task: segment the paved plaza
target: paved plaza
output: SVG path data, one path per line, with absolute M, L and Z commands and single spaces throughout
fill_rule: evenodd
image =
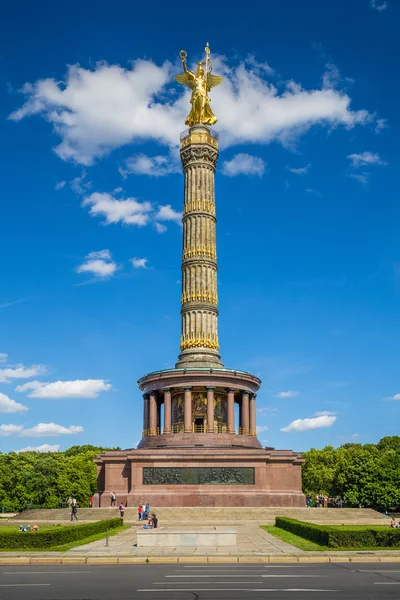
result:
M 231 528 L 237 532 L 237 547 L 182 547 L 178 548 L 166 547 L 148 547 L 142 548 L 136 546 L 137 531 L 144 531 L 140 526 L 134 526 L 129 529 L 109 538 L 109 546 L 103 539 L 71 550 L 67 554 L 79 554 L 113 556 L 123 555 L 152 556 L 180 556 L 187 555 L 202 556 L 213 555 L 256 556 L 265 554 L 286 555 L 302 553 L 302 551 L 278 539 L 256 525 L 239 525 Z M 204 527 L 196 526 L 196 531 L 209 531 L 210 526 Z M 193 532 L 193 527 L 189 528 Z

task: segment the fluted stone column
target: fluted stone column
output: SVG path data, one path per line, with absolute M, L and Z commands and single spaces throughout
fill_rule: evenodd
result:
M 168 434 L 171 433 L 172 423 L 172 412 L 171 391 L 168 387 L 164 391 L 164 434 Z
M 243 392 L 242 394 L 241 405 L 241 421 L 242 433 L 246 435 L 248 435 L 249 431 L 249 393 L 247 392 Z
M 148 435 L 149 425 L 149 394 L 143 394 L 144 405 L 143 414 L 143 429 Z
M 176 367 L 200 367 L 207 366 L 222 367 L 219 354 L 218 327 L 218 305 L 217 282 L 215 197 L 214 186 L 214 177 L 218 156 L 218 138 L 206 125 L 194 125 L 181 139 L 180 154 L 184 172 L 183 252 L 182 259 L 182 268 L 181 351 Z
M 214 387 L 207 387 L 207 414 L 208 432 L 210 433 L 214 433 Z
M 256 394 L 252 394 L 250 397 L 249 405 L 249 409 L 250 431 L 250 435 L 255 436 L 257 435 L 256 430 Z
M 234 398 L 234 390 L 229 388 L 228 393 L 227 399 L 228 409 L 228 429 L 229 433 L 234 433 L 235 431 L 235 424 L 234 420 L 235 420 Z
M 184 390 L 184 432 L 191 432 L 192 428 L 192 398 L 191 387 L 185 387 Z
M 149 402 L 150 424 L 150 435 L 154 435 L 158 432 L 156 431 L 157 427 L 157 397 L 156 392 L 151 392 L 149 396 Z

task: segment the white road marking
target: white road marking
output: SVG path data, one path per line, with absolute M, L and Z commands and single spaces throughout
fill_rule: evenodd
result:
M 338 592 L 338 590 L 328 589 L 302 588 L 278 588 L 274 589 L 268 588 L 190 588 L 162 588 L 160 589 L 151 588 L 147 589 L 137 589 L 137 592 L 153 592 L 151 593 L 160 592 L 185 592 L 194 590 L 199 591 L 237 591 L 244 592 L 242 591 L 255 592 L 263 592 L 267 593 L 272 592 Z
M 400 585 L 400 582 L 374 582 L 375 585 Z
M 261 578 L 304 578 L 306 577 L 311 578 L 315 578 L 326 577 L 323 575 L 306 575 L 302 574 L 298 575 L 290 574 L 288 575 L 284 574 L 280 575 L 276 574 L 260 575 L 244 575 L 246 574 L 239 575 L 233 574 L 229 576 L 232 578 L 240 577 L 255 578 L 263 577 Z M 201 574 L 195 575 L 188 575 L 166 575 L 165 578 L 216 578 L 220 577 L 225 578 L 228 576 L 219 574 L 213 575 L 205 575 Z
M 39 571 L 19 571 L 3 572 L 2 574 L 0 570 L 0 574 L 5 575 L 26 575 L 47 574 L 89 574 L 92 572 L 90 571 L 43 571 L 37 570 Z
M 49 586 L 52 584 L 48 583 L 17 583 L 13 584 L 0 584 L 0 587 L 34 587 L 45 586 Z
M 400 573 L 400 570 L 381 569 L 362 569 L 364 570 L 358 569 L 358 572 L 373 573 Z

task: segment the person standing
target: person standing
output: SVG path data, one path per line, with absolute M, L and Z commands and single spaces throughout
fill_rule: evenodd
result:
M 70 496 L 67 501 L 67 504 L 70 509 L 72 505 L 72 499 Z
M 91 495 L 89 499 L 89 507 L 92 508 L 93 506 L 93 496 Z
M 75 501 L 75 504 L 72 505 L 71 514 L 71 521 L 75 520 L 78 521 L 77 512 L 77 506 Z
M 150 511 L 150 506 L 148 501 L 145 506 L 145 518 L 147 519 L 148 515 L 149 517 Z
M 115 508 L 116 504 L 116 495 L 114 491 L 111 494 L 111 507 L 114 506 Z
M 143 508 L 142 505 L 139 505 L 138 510 L 138 520 L 141 521 L 142 519 L 143 512 Z
M 119 506 L 120 513 L 120 517 L 122 518 L 124 517 L 124 513 L 125 507 L 123 503 L 121 501 L 121 504 Z

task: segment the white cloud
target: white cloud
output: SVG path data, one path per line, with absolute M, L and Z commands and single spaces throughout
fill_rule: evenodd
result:
M 336 65 L 332 63 L 327 63 L 325 66 L 325 71 L 322 78 L 323 88 L 332 89 L 336 88 L 342 79 L 340 72 Z
M 319 411 L 315 413 L 314 412 L 314 416 L 331 416 L 335 415 L 335 412 L 329 411 Z
M 386 119 L 381 118 L 376 120 L 375 132 L 378 133 L 382 130 L 388 127 L 387 123 L 387 119 Z
M 160 206 L 157 212 L 153 218 L 157 221 L 171 221 L 181 225 L 182 217 L 182 212 L 176 211 L 169 205 Z
M 168 61 L 157 67 L 151 60 L 134 60 L 127 68 L 100 62 L 91 70 L 75 65 L 69 67 L 64 81 L 48 78 L 25 84 L 21 90 L 26 102 L 8 117 L 16 122 L 28 116 L 39 115 L 51 124 L 60 141 L 54 150 L 64 160 L 68 160 L 87 166 L 114 148 L 133 143 L 155 140 L 170 147 L 177 147 L 184 120 L 189 110 L 189 90 L 177 95 L 173 77 L 175 70 Z M 219 119 L 219 131 L 224 144 L 230 146 L 245 143 L 269 143 L 276 140 L 288 143 L 317 124 L 326 125 L 330 127 L 343 126 L 349 129 L 372 121 L 376 118 L 365 110 L 351 110 L 351 97 L 342 91 L 332 88 L 332 74 L 324 80 L 323 86 L 319 89 L 305 90 L 297 83 L 290 81 L 277 87 L 268 81 L 272 69 L 265 63 L 258 63 L 251 57 L 235 66 L 228 66 L 226 58 L 214 56 L 214 71 L 225 76 L 225 81 L 212 95 L 212 106 Z
M 62 181 L 58 182 L 55 186 L 55 190 L 60 190 L 64 188 L 66 184 L 66 181 Z
M 132 258 L 130 260 L 134 268 L 145 268 L 147 267 L 148 259 L 146 258 Z
M 115 199 L 111 194 L 95 192 L 83 200 L 82 205 L 89 208 L 89 213 L 93 216 L 101 216 L 105 217 L 105 224 L 108 225 L 120 222 L 129 225 L 145 226 L 150 220 L 150 213 L 152 210 L 152 206 L 150 202 L 140 202 L 134 198 L 130 198 L 122 200 Z
M 292 398 L 298 396 L 300 392 L 298 391 L 294 391 L 290 390 L 288 391 L 283 391 L 276 394 L 275 395 L 274 397 L 279 398 Z
M 364 185 L 367 185 L 369 182 L 369 174 L 365 172 L 363 173 L 351 173 L 349 176 L 354 179 L 358 181 Z
M 293 421 L 287 426 L 281 429 L 281 431 L 285 432 L 302 431 L 306 431 L 321 428 L 331 427 L 336 421 L 337 417 L 333 415 L 329 415 L 325 414 L 311 418 L 298 419 Z
M 367 165 L 373 165 L 373 164 L 385 166 L 387 163 L 381 159 L 378 153 L 373 153 L 366 151 L 360 154 L 354 153 L 347 156 L 352 162 L 352 167 L 359 167 Z
M 167 231 L 167 227 L 163 224 L 156 222 L 155 221 L 155 226 L 158 233 L 165 233 L 163 232 Z
M 109 250 L 105 249 L 100 251 L 89 253 L 85 258 L 83 263 L 76 269 L 77 273 L 90 273 L 99 278 L 108 278 L 113 276 L 120 267 L 118 264 L 113 261 Z
M 287 169 L 291 172 L 297 175 L 303 176 L 307 174 L 308 174 L 311 164 L 309 164 L 304 167 L 298 168 L 294 168 L 287 166 Z
M 400 401 L 400 392 L 399 394 L 395 394 L 395 395 L 383 398 L 384 401 Z
M 87 174 L 85 169 L 83 169 L 80 176 L 76 177 L 70 181 L 70 186 L 73 192 L 78 195 L 82 196 L 86 194 L 93 186 L 92 182 L 86 181 L 85 182 Z
M 19 450 L 16 450 L 17 453 L 28 452 L 38 452 L 43 453 L 54 452 L 58 452 L 60 449 L 60 445 L 56 444 L 55 445 L 45 444 L 41 444 L 43 445 L 35 446 L 28 446 Z
M 49 383 L 36 381 L 30 382 L 16 387 L 16 391 L 21 392 L 31 391 L 27 397 L 34 398 L 56 399 L 65 398 L 96 398 L 102 392 L 110 391 L 113 387 L 105 380 L 89 380 L 57 381 Z
M 313 195 L 319 198 L 322 198 L 322 194 L 316 190 L 315 190 L 312 188 L 306 188 L 305 192 Z
M 8 359 L 8 354 L 6 353 L 0 353 L 0 363 L 6 363 Z
M 157 177 L 164 176 L 181 172 L 180 166 L 176 160 L 171 156 L 165 156 L 159 155 L 151 157 L 144 154 L 137 154 L 125 160 L 125 167 L 119 169 L 122 176 L 125 177 L 129 174 L 146 175 Z
M 278 409 L 275 407 L 265 406 L 267 407 L 258 407 L 256 410 L 256 412 L 262 415 L 276 416 L 276 415 L 272 413 L 276 413 Z
M 62 435 L 72 435 L 84 432 L 83 431 L 83 427 L 71 425 L 70 427 L 65 427 L 52 422 L 50 423 L 40 423 L 32 428 L 20 430 L 19 435 L 21 437 L 54 437 Z
M 0 413 L 15 413 L 24 412 L 30 409 L 25 406 L 8 397 L 8 396 L 0 392 Z
M 376 10 L 380 12 L 388 8 L 388 3 L 387 1 L 375 0 L 371 0 L 370 4 L 371 8 Z
M 232 177 L 239 175 L 256 175 L 261 178 L 265 169 L 265 163 L 262 158 L 244 153 L 238 153 L 229 161 L 225 161 L 222 165 L 222 173 L 227 176 Z
M 23 430 L 23 427 L 19 425 L 9 424 L 4 424 L 0 425 L 0 435 L 1 437 L 10 436 L 19 433 Z
M 257 435 L 263 432 L 268 430 L 269 429 L 268 426 L 258 426 L 256 427 Z
M 15 367 L 3 368 L 0 369 L 0 382 L 4 383 L 8 383 L 14 379 L 26 379 L 46 373 L 46 367 L 43 365 L 33 365 L 29 367 L 20 364 Z

